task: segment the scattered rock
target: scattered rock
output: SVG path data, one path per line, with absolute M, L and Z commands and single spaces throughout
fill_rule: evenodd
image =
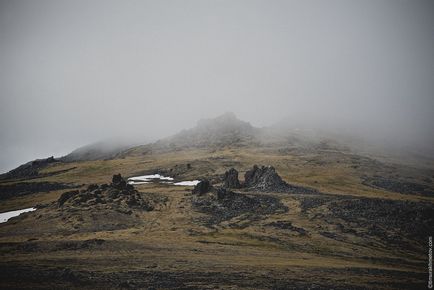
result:
M 415 238 L 419 238 L 422 242 L 434 224 L 434 206 L 430 203 L 393 200 L 364 198 L 353 198 L 334 201 L 329 204 L 329 208 L 332 213 L 343 220 L 367 229 L 369 229 L 367 235 L 376 235 L 380 236 L 384 239 L 389 238 L 395 241 L 400 241 L 402 237 Z M 394 233 L 388 233 L 389 229 L 394 229 Z
M 131 185 L 127 184 L 120 174 L 118 174 L 113 176 L 111 185 L 104 184 L 102 185 L 92 184 L 88 186 L 86 190 L 76 191 L 78 190 L 63 193 L 58 200 L 58 206 L 90 207 L 100 204 L 105 204 L 114 208 L 119 212 L 127 214 L 131 214 L 131 208 L 146 210 L 148 211 L 153 210 L 153 206 L 148 201 L 143 199 L 140 193 Z
M 263 218 L 264 215 L 276 213 L 284 213 L 289 209 L 281 203 L 279 199 L 269 195 L 262 195 L 258 194 L 252 195 L 243 194 L 231 191 L 225 188 L 214 188 L 210 191 L 201 195 L 192 195 L 192 201 L 193 207 L 200 212 L 206 213 L 208 215 L 205 219 L 204 223 L 209 226 L 215 225 L 233 218 L 242 216 L 242 220 L 246 221 L 251 221 Z M 243 226 L 248 226 L 248 222 L 243 224 Z
M 238 172 L 236 169 L 232 168 L 225 172 L 223 179 L 224 181 L 224 187 L 229 188 L 240 188 L 241 186 L 238 177 Z
M 434 222 L 434 207 L 431 203 L 383 199 L 375 198 L 365 198 L 349 196 L 337 196 L 321 194 L 322 195 L 307 195 L 296 197 L 300 201 L 300 205 L 302 209 L 302 214 L 306 215 L 311 220 L 317 220 L 329 224 L 320 229 L 319 233 L 326 237 L 338 240 L 343 240 L 346 234 L 356 235 L 364 239 L 375 239 L 387 243 L 390 247 L 394 246 L 401 250 L 405 249 L 409 251 L 420 250 L 425 247 L 427 234 L 433 226 Z M 336 231 L 330 234 L 330 225 L 336 225 Z M 339 219 L 339 223 L 335 222 Z
M 362 176 L 362 184 L 368 186 L 385 190 L 393 192 L 396 192 L 404 194 L 418 194 L 426 196 L 434 196 L 434 189 L 432 186 L 428 186 L 424 184 L 420 183 L 411 182 L 394 178 L 389 178 L 375 175 L 371 177 L 366 176 Z

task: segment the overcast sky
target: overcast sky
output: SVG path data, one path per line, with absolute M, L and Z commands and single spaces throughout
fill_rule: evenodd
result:
M 31 159 L 65 154 L 79 146 L 106 138 L 121 136 L 136 136 L 144 139 L 164 136 L 192 126 L 199 118 L 210 117 L 229 111 L 257 126 L 265 126 L 286 118 L 364 131 L 422 144 L 431 144 L 434 132 L 434 1 L 400 0 L 343 1 L 233 1 L 160 1 L 84 1 L 70 0 L 0 1 L 0 173 Z

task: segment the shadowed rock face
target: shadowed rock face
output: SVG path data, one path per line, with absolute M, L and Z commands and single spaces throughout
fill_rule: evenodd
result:
M 278 192 L 283 191 L 287 191 L 290 187 L 286 182 L 282 180 L 280 176 L 277 174 L 274 167 L 270 166 L 264 167 L 266 166 L 259 167 L 255 164 L 252 169 L 247 171 L 245 174 L 245 187 L 261 191 L 274 191 Z
M 224 187 L 227 188 L 240 188 L 241 186 L 241 185 L 238 178 L 238 172 L 236 169 L 232 168 L 225 172 L 224 177 Z

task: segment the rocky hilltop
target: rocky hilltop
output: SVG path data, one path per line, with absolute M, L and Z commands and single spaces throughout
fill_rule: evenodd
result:
M 198 148 L 207 147 L 205 148 L 232 146 L 244 146 L 253 142 L 256 142 L 256 135 L 260 132 L 258 128 L 253 127 L 250 123 L 239 120 L 234 113 L 227 113 L 212 119 L 205 119 L 199 120 L 196 127 L 186 130 L 184 130 L 174 136 L 160 140 L 154 145 L 172 148 L 178 148 L 189 147 Z

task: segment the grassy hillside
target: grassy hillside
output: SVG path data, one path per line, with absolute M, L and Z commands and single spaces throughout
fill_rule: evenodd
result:
M 256 148 L 252 146 L 214 149 L 144 150 L 144 146 L 133 149 L 119 159 L 49 164 L 39 172 L 41 177 L 30 181 L 70 184 L 83 188 L 92 183 L 109 183 L 113 174 L 120 173 L 126 177 L 146 174 L 159 173 L 173 177 L 178 181 L 208 178 L 217 184 L 226 170 L 234 166 L 242 174 L 254 164 L 272 165 L 286 182 L 293 184 L 318 189 L 318 194 L 261 193 L 239 190 L 241 194 L 248 196 L 267 195 L 279 200 L 288 210 L 264 215 L 241 214 L 229 220 L 210 225 L 205 222 L 210 213 L 194 207 L 190 187 L 154 183 L 135 186 L 142 195 L 156 194 L 167 199 L 153 211 L 135 214 L 134 222 L 127 227 L 122 226 L 123 221 L 119 220 L 119 228 L 97 231 L 87 231 L 86 223 L 92 224 L 92 217 L 101 219 L 93 209 L 80 209 L 77 215 L 59 211 L 55 205 L 58 198 L 65 190 L 32 193 L 2 200 L 0 204 L 1 211 L 24 208 L 41 204 L 46 206 L 0 225 L 0 241 L 2 280 L 5 287 L 36 288 L 40 286 L 91 288 L 97 287 L 110 288 L 208 288 L 218 287 L 247 289 L 292 288 L 307 288 L 316 285 L 321 288 L 348 289 L 370 288 L 395 289 L 424 285 L 426 273 L 425 233 L 415 232 L 412 228 L 413 218 L 426 219 L 424 215 L 414 215 L 418 212 L 432 212 L 434 203 L 431 170 L 386 163 L 344 152 L 329 150 L 287 150 L 269 147 Z M 1 185 L 31 182 L 24 180 L 3 180 Z M 407 184 L 404 190 L 391 190 L 390 184 Z M 380 176 L 390 183 L 375 182 Z M 422 185 L 413 190 L 412 184 Z

